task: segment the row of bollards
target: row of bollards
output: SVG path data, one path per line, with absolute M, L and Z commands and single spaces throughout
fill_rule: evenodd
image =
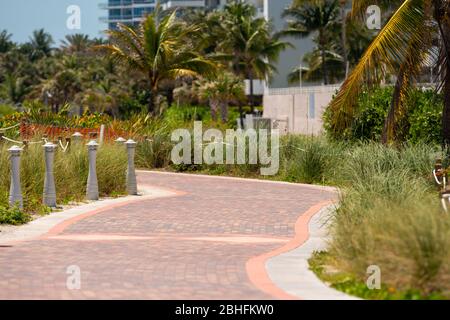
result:
M 57 146 L 49 141 L 43 146 L 45 159 L 45 174 L 43 196 L 43 204 L 49 207 L 56 208 L 56 192 L 54 174 L 54 157 Z M 9 149 L 11 165 L 11 180 L 9 202 L 10 206 L 19 206 L 20 209 L 23 209 L 23 201 L 20 178 L 20 159 L 23 149 L 18 146 L 14 146 Z M 96 168 L 96 162 L 97 152 L 99 144 L 95 140 L 91 140 L 87 145 L 88 151 L 89 169 L 86 192 L 86 196 L 88 200 L 99 200 L 99 192 Z M 128 157 L 128 163 L 126 177 L 127 191 L 129 195 L 137 195 L 138 193 L 134 161 L 135 157 L 136 142 L 130 139 L 128 141 L 122 138 L 118 138 L 115 143 L 126 145 Z M 76 134 L 72 136 L 79 143 L 82 139 L 82 134 Z

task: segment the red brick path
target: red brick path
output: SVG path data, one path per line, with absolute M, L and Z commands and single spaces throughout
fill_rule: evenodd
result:
M 334 197 L 333 193 L 297 185 L 264 183 L 260 182 L 180 175 L 169 175 L 154 173 L 139 173 L 139 183 L 177 190 L 186 193 L 175 197 L 140 201 L 91 216 L 68 226 L 61 233 L 7 247 L 0 247 L 0 299 L 273 299 L 274 297 L 259 290 L 249 279 L 245 265 L 250 259 L 281 247 L 295 236 L 295 223 L 300 215 L 316 204 Z M 81 270 L 81 290 L 67 290 L 67 266 L 78 265 Z

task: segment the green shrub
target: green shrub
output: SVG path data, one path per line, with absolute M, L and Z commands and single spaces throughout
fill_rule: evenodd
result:
M 29 222 L 31 220 L 31 216 L 28 214 L 23 212 L 19 209 L 16 207 L 11 208 L 0 206 L 0 224 L 19 225 Z
M 407 101 L 406 116 L 400 120 L 398 131 L 398 136 L 400 140 L 407 141 L 414 143 L 422 142 L 437 143 L 441 143 L 441 119 L 443 107 L 443 102 L 442 95 L 437 93 L 433 90 L 412 89 Z M 358 140 L 368 141 L 366 140 L 380 141 L 386 116 L 390 108 L 393 92 L 393 87 L 385 87 L 381 88 L 375 88 L 362 92 L 358 100 L 357 111 L 350 127 L 343 132 L 335 133 L 331 131 L 331 123 L 332 117 L 331 110 L 327 109 L 324 116 L 324 126 L 326 131 L 329 136 L 335 139 Z
M 4 104 L 0 104 L 0 117 L 7 116 L 5 115 L 10 115 L 16 112 L 14 108 L 12 106 Z
M 331 154 L 330 145 L 327 144 L 325 140 L 311 137 L 293 136 L 287 136 L 281 140 L 281 152 L 280 156 L 281 160 L 281 174 L 284 180 L 292 182 L 311 183 L 324 183 L 326 172 L 331 160 Z

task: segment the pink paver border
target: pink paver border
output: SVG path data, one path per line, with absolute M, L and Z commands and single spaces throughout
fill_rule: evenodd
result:
M 66 229 L 70 226 L 80 221 L 90 217 L 104 212 L 109 210 L 126 206 L 132 203 L 135 203 L 145 199 L 139 199 L 139 198 L 115 204 L 108 205 L 104 207 L 73 217 L 62 222 L 53 227 L 46 233 L 38 238 L 45 239 L 56 236 L 62 233 Z M 186 195 L 188 193 L 174 189 L 162 188 L 158 187 L 159 190 L 163 190 L 171 194 L 157 197 L 159 198 L 168 198 Z M 146 185 L 145 185 L 140 185 L 143 189 L 151 187 Z
M 270 278 L 267 271 L 266 264 L 268 260 L 272 258 L 293 250 L 304 244 L 309 238 L 309 223 L 313 217 L 317 214 L 324 208 L 334 203 L 333 201 L 324 201 L 313 206 L 301 215 L 296 222 L 295 227 L 295 238 L 282 247 L 259 256 L 254 257 L 247 261 L 246 268 L 249 279 L 258 289 L 276 298 L 283 300 L 300 300 L 300 298 L 289 294 L 278 287 L 276 285 Z

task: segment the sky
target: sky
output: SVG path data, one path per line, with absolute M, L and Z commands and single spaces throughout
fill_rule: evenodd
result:
M 58 44 L 67 34 L 80 33 L 87 34 L 91 37 L 101 37 L 101 31 L 107 28 L 106 24 L 99 21 L 99 16 L 107 16 L 107 11 L 99 8 L 99 3 L 106 3 L 108 0 L 0 0 L 0 31 L 6 29 L 9 33 L 13 34 L 13 40 L 17 42 L 26 42 L 34 30 L 43 28 L 48 32 L 52 34 L 54 41 Z M 71 15 L 67 13 L 67 8 L 72 5 L 80 7 L 80 29 L 68 29 L 67 22 Z

